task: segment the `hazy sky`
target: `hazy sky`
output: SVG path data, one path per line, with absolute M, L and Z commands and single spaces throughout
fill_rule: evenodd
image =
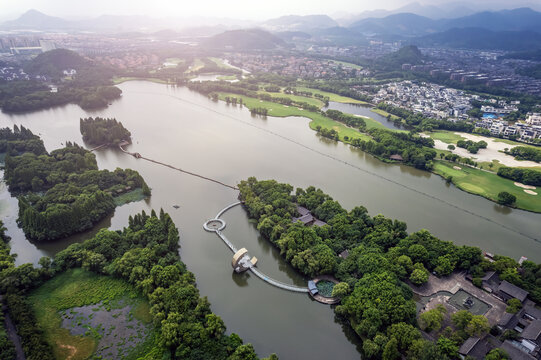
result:
M 344 15 L 358 13 L 365 10 L 384 9 L 394 9 L 414 1 L 415 0 L 331 0 L 216 0 L 75 0 L 0 0 L 0 18 L 13 17 L 18 15 L 29 9 L 36 9 L 50 15 L 61 16 L 93 16 L 105 14 L 144 15 L 150 15 L 155 17 L 172 16 L 190 16 L 197 15 L 202 16 L 253 19 L 265 19 L 288 14 L 300 14 L 298 15 L 325 13 L 331 15 L 340 14 Z M 493 7 L 496 2 L 509 4 L 508 8 L 517 7 L 519 1 L 536 3 L 540 0 L 478 0 L 468 1 L 458 0 L 466 6 L 471 7 Z M 450 0 L 420 0 L 424 4 L 440 4 Z

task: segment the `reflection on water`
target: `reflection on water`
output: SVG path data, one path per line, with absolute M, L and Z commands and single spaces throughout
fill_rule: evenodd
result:
M 510 207 L 504 206 L 498 204 L 494 204 L 493 207 L 494 211 L 495 211 L 502 214 L 509 214 L 513 211 Z
M 318 137 L 308 126 L 308 119 L 298 117 L 280 118 L 252 117 L 247 109 L 210 101 L 206 97 L 182 88 L 145 82 L 128 82 L 121 85 L 123 92 L 122 98 L 92 116 L 115 117 L 131 131 L 134 139 L 130 149 L 151 158 L 231 184 L 251 176 L 261 179 L 273 178 L 300 187 L 314 186 L 321 188 L 348 209 L 363 204 L 373 216 L 379 213 L 407 222 L 409 232 L 425 228 L 441 238 L 460 244 L 476 245 L 487 251 L 518 258 L 524 254 L 534 261 L 541 261 L 541 244 L 533 239 L 539 237 L 541 215 L 497 206 L 483 198 L 465 193 L 452 186 L 447 187 L 440 177 L 410 167 L 388 164 L 349 146 Z M 99 169 L 131 168 L 139 171 L 152 189 L 153 196 L 148 200 L 122 206 L 90 232 L 52 243 L 30 243 L 16 224 L 17 202 L 2 186 L 0 190 L 0 213 L 6 222 L 13 250 L 19 254 L 17 263 L 37 262 L 42 255 L 51 255 L 72 243 L 91 237 L 100 226 L 117 230 L 127 225 L 129 215 L 162 208 L 169 213 L 180 230 L 181 257 L 195 275 L 201 295 L 208 297 L 214 311 L 224 319 L 229 331 L 238 333 L 246 342 L 251 342 L 262 357 L 276 351 L 282 359 L 313 358 L 358 358 L 358 338 L 346 337 L 340 324 L 334 322 L 334 314 L 331 308 L 311 301 L 305 296 L 277 289 L 248 274 L 237 276 L 231 270 L 231 252 L 215 234 L 206 233 L 201 225 L 225 206 L 237 200 L 236 192 L 165 167 L 134 158 L 114 149 L 106 149 L 96 153 Z M 253 222 L 249 222 L 243 209 L 237 206 L 223 216 L 228 225 L 224 233 L 238 248 L 245 247 L 259 259 L 258 266 L 262 272 L 280 281 L 297 285 L 306 284 L 307 279 L 295 272 L 281 257 L 277 248 L 260 237 Z M 12 115 L 0 114 L 0 126 L 24 125 L 42 136 L 47 150 L 58 148 L 67 140 L 82 144 L 78 118 L 90 116 L 76 105 L 67 106 L 28 114 Z
M 248 278 L 250 275 L 246 272 L 238 274 L 233 271 L 232 269 L 232 273 L 231 277 L 237 286 L 241 287 L 245 287 L 248 286 Z

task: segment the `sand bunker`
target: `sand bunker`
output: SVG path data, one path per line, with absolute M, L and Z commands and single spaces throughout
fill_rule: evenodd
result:
M 524 189 L 526 189 L 535 190 L 536 188 L 535 186 L 527 185 L 517 182 L 514 182 L 514 185 L 518 187 L 520 187 Z
M 453 166 L 453 169 L 458 170 L 462 170 L 461 167 L 457 166 Z
M 526 193 L 532 195 L 537 195 L 537 193 L 531 190 L 522 190 Z
M 512 145 L 496 141 L 498 139 L 465 133 L 456 132 L 454 133 L 461 136 L 464 138 L 477 142 L 483 139 L 488 144 L 486 149 L 480 149 L 477 154 L 471 154 L 466 149 L 457 147 L 451 152 L 465 158 L 471 158 L 478 162 L 491 162 L 496 159 L 502 165 L 514 167 L 539 167 L 541 164 L 531 161 L 522 161 L 516 160 L 513 156 L 502 153 L 505 148 L 510 149 L 518 145 Z M 435 139 L 434 141 L 436 150 L 448 150 L 448 143 Z M 428 136 L 425 134 L 421 134 L 421 136 Z

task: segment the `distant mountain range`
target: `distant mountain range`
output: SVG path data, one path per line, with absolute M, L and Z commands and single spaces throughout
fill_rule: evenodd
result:
M 519 9 L 496 11 L 498 12 L 482 12 L 467 16 L 453 19 L 444 19 L 436 20 L 426 17 L 409 13 L 403 13 L 391 15 L 383 18 L 369 18 L 358 21 L 350 25 L 349 28 L 355 31 L 366 34 L 396 35 L 406 37 L 425 35 L 449 30 L 455 28 L 480 28 L 493 31 L 528 31 L 541 32 L 541 13 L 528 8 L 519 8 Z
M 72 26 L 70 22 L 58 17 L 49 16 L 42 13 L 36 10 L 30 10 L 25 13 L 15 20 L 5 21 L 0 26 L 3 29 L 34 29 L 38 30 L 47 29 L 57 29 L 61 30 L 70 28 Z
M 256 23 L 252 21 L 218 18 L 195 17 L 185 18 L 162 18 L 158 19 L 142 15 L 127 16 L 121 15 L 103 15 L 98 17 L 73 21 L 47 15 L 35 10 L 29 10 L 16 19 L 0 23 L 0 30 L 29 30 L 52 31 L 78 31 L 82 30 L 114 32 L 144 31 L 149 32 L 167 29 L 203 28 L 210 27 L 219 27 L 228 30 L 254 26 Z
M 283 31 L 308 31 L 316 29 L 324 29 L 338 26 L 338 23 L 327 15 L 310 15 L 304 16 L 291 15 L 287 16 L 283 16 L 278 18 L 268 20 L 259 25 L 265 30 L 282 32 Z
M 434 47 L 462 48 L 469 49 L 494 50 L 496 49 L 510 51 L 524 51 L 541 48 L 541 33 L 529 31 L 495 31 L 479 28 L 456 28 L 441 32 L 421 37 L 411 40 L 411 43 L 419 46 Z
M 385 13 L 381 11 L 361 14 L 375 15 L 352 22 L 346 28 L 327 15 L 283 16 L 258 23 L 225 19 L 192 18 L 188 20 L 170 19 L 154 19 L 147 16 L 117 16 L 105 15 L 92 19 L 73 21 L 47 15 L 35 10 L 30 10 L 15 20 L 7 21 L 0 24 L 0 30 L 80 31 L 84 30 L 123 33 L 132 36 L 153 35 L 166 39 L 173 39 L 181 37 L 208 38 L 203 44 L 210 48 L 262 49 L 283 48 L 287 46 L 286 42 L 307 42 L 340 46 L 367 44 L 367 38 L 388 41 L 402 40 L 414 45 L 488 49 L 500 49 L 514 51 L 522 51 L 540 47 L 541 21 L 541 13 L 529 8 L 519 8 L 511 10 L 486 11 L 467 14 L 473 10 L 461 3 L 454 3 L 436 6 L 412 3 L 394 11 L 412 11 L 395 13 L 381 17 L 374 17 Z M 448 15 L 459 13 L 468 15 L 452 18 Z M 234 36 L 239 36 L 240 41 L 235 42 Z M 167 29 L 177 29 L 174 31 L 163 31 Z M 444 8 L 455 9 L 448 12 Z M 429 16 L 418 15 L 422 13 Z
M 439 6 L 431 5 L 423 5 L 417 2 L 414 2 L 393 10 L 376 10 L 366 11 L 359 14 L 347 16 L 336 20 L 343 26 L 349 26 L 358 21 L 368 18 L 383 18 L 394 14 L 407 13 L 415 14 L 433 19 L 448 18 L 455 18 L 470 15 L 476 12 L 475 10 L 471 8 L 471 4 L 463 3 L 453 3 L 443 4 Z
M 370 35 L 388 35 L 411 36 L 424 35 L 428 33 L 432 33 L 437 32 L 440 25 L 439 22 L 429 18 L 410 13 L 401 13 L 399 14 L 395 14 L 382 18 L 369 18 L 361 20 L 350 25 L 350 29 L 359 33 Z

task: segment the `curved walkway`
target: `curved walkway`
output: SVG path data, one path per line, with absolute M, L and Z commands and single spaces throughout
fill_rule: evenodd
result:
M 211 232 L 215 232 L 230 249 L 234 253 L 238 252 L 236 248 L 227 238 L 221 231 L 225 226 L 225 221 L 220 218 L 225 212 L 234 207 L 242 203 L 240 201 L 227 206 L 223 209 L 217 214 L 215 218 L 208 220 L 203 226 L 205 230 Z M 254 267 L 252 265 L 249 269 L 251 272 L 262 280 L 276 287 L 286 290 L 294 292 L 308 293 L 308 287 L 300 287 L 293 285 L 286 284 L 271 278 L 266 275 Z M 220 220 L 224 225 L 219 229 L 214 229 L 206 224 L 216 220 Z

